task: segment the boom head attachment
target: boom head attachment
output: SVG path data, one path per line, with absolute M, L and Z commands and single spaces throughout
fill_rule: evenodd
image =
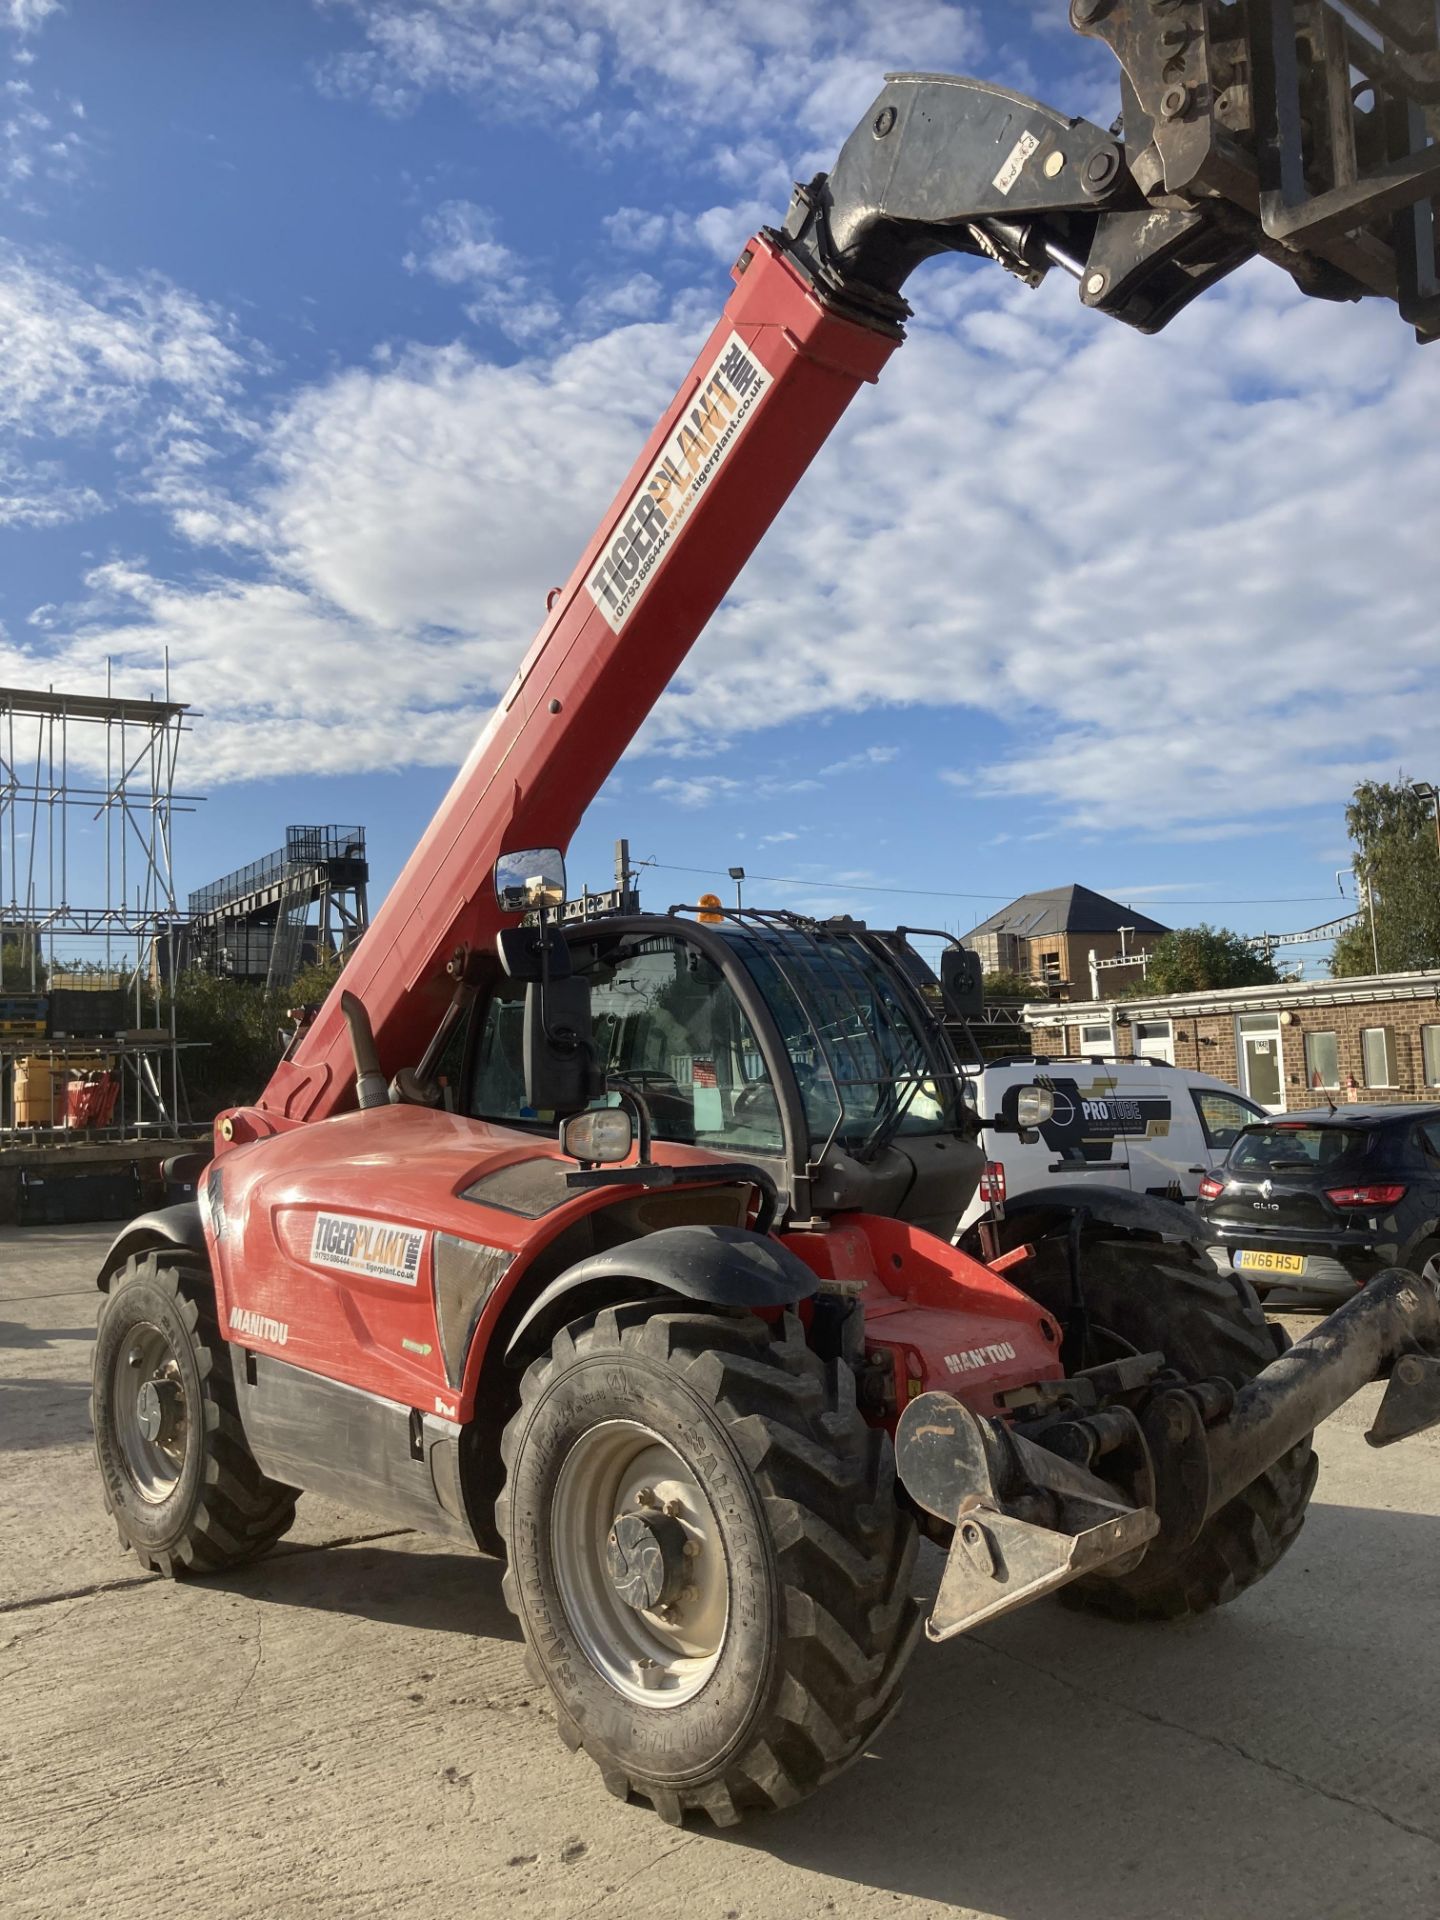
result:
M 1423 341 L 1440 335 L 1440 269 L 1435 212 L 1440 180 L 1440 24 L 1429 0 L 1075 0 L 1069 14 L 1076 30 L 1109 46 L 1122 67 L 1119 117 L 1109 132 L 1000 87 L 940 74 L 895 74 L 849 138 L 832 172 L 798 188 L 780 239 L 822 292 L 874 326 L 897 328 L 909 313 L 899 289 L 920 261 L 946 250 L 988 256 L 1034 285 L 1056 264 L 1078 279 L 1082 302 L 1148 333 L 1160 331 L 1192 298 L 1257 254 L 1283 267 L 1306 294 L 1342 301 L 1373 295 L 1392 299 Z

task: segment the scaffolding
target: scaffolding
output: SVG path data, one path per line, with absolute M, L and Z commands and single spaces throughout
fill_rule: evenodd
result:
M 0 687 L 0 1142 L 93 1141 L 172 1137 L 188 1124 L 173 992 L 176 951 L 186 917 L 177 907 L 172 866 L 172 830 L 175 813 L 193 811 L 200 797 L 175 792 L 175 768 L 190 708 L 169 698 L 168 663 L 164 699 L 125 698 L 109 692 L 99 695 Z

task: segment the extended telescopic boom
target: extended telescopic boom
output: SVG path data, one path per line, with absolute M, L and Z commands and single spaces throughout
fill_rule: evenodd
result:
M 1331 298 L 1392 297 L 1424 337 L 1440 328 L 1433 201 L 1439 149 L 1430 144 L 1440 86 L 1434 5 L 1390 5 L 1261 0 L 1231 7 L 1212 0 L 1074 0 L 1072 23 L 1112 46 L 1123 66 L 1124 138 L 982 81 L 927 74 L 894 75 L 845 144 L 833 173 L 798 188 L 783 227 L 754 237 L 734 265 L 735 293 L 547 616 L 509 688 L 345 972 L 345 992 L 364 1005 L 384 1077 L 417 1064 L 435 1033 L 458 973 L 515 917 L 499 910 L 490 876 L 502 850 L 567 845 L 580 819 L 860 385 L 874 380 L 903 335 L 903 283 L 922 260 L 947 250 L 991 258 L 1034 285 L 1055 265 L 1077 277 L 1083 302 L 1145 331 L 1157 331 L 1197 294 L 1258 252 L 1285 265 L 1305 291 Z M 353 1055 L 337 988 L 252 1108 L 222 1121 L 222 1141 L 240 1141 L 353 1106 Z M 1355 73 L 1372 76 L 1367 106 Z

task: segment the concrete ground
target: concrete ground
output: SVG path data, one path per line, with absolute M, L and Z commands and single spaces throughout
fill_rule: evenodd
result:
M 524 1668 L 494 1564 L 306 1498 L 295 1533 L 269 1562 L 235 1576 L 181 1586 L 140 1575 L 103 1514 L 91 1461 L 87 1407 L 94 1268 L 107 1228 L 0 1231 L 0 1910 L 8 1920 L 192 1912 L 209 1920 L 469 1914 L 597 1920 L 808 1920 L 808 1916 L 975 1914 L 1014 1920 L 1323 1920 L 1432 1920 L 1440 1910 L 1440 1445 L 1433 1436 L 1376 1454 L 1361 1439 L 1374 1390 L 1323 1429 L 1320 1492 L 1302 1538 L 1275 1576 L 1231 1608 L 1181 1628 L 1130 1629 L 1071 1615 L 1046 1602 L 915 1660 L 907 1703 L 860 1763 L 804 1807 L 719 1835 L 706 1825 L 679 1833 L 607 1796 L 589 1763 L 566 1753 Z

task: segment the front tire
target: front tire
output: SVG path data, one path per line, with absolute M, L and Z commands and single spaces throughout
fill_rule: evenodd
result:
M 227 1348 L 219 1332 L 210 1273 L 197 1257 L 169 1249 L 133 1257 L 117 1276 L 101 1306 L 93 1361 L 91 1416 L 106 1508 L 116 1521 L 120 1539 L 146 1569 L 174 1578 L 239 1566 L 266 1553 L 293 1524 L 297 1492 L 264 1477 L 250 1453 L 240 1421 Z
M 1168 1364 L 1189 1381 L 1221 1378 L 1238 1387 L 1248 1383 L 1277 1357 L 1277 1339 L 1249 1283 L 1179 1249 L 1139 1242 L 1099 1241 L 1084 1246 L 1081 1271 L 1091 1328 L 1090 1365 L 1129 1352 L 1163 1351 Z M 1059 1594 L 1064 1604 L 1125 1620 L 1170 1620 L 1203 1613 L 1234 1599 L 1275 1567 L 1300 1532 L 1319 1468 L 1308 1435 L 1213 1516 L 1190 1545 L 1176 1552 L 1157 1538 L 1133 1572 L 1108 1578 L 1100 1574 L 1076 1580 Z M 1063 1319 L 1068 1285 L 1062 1278 L 1061 1248 L 1047 1281 L 1032 1292 Z
M 791 1319 L 780 1341 L 754 1316 L 656 1312 L 643 1306 L 610 1310 L 558 1335 L 549 1355 L 530 1367 L 502 1448 L 507 1475 L 496 1516 L 509 1556 L 504 1595 L 523 1626 L 532 1667 L 554 1694 L 561 1738 L 590 1755 L 617 1796 L 641 1795 L 673 1824 L 695 1809 L 728 1826 L 749 1810 L 794 1804 L 853 1760 L 899 1702 L 901 1675 L 920 1621 L 910 1586 L 916 1543 L 913 1521 L 896 1503 L 891 1442 L 859 1419 L 847 1369 L 824 1367 Z

